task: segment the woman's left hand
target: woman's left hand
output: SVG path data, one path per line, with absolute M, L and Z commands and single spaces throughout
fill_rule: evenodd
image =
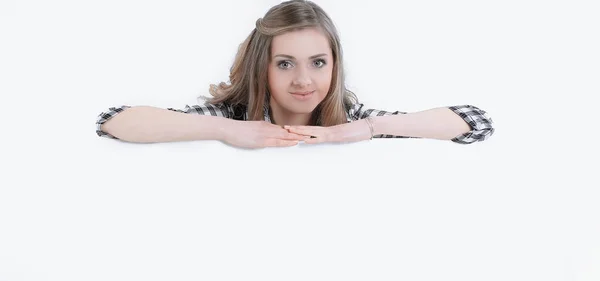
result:
M 330 127 L 314 126 L 291 126 L 287 125 L 283 127 L 292 133 L 308 136 L 314 136 L 315 138 L 306 139 L 303 143 L 310 144 L 314 144 L 328 142 L 340 143 L 341 142 L 354 142 L 368 140 L 371 138 L 371 134 L 369 126 L 366 120 L 363 119 Z

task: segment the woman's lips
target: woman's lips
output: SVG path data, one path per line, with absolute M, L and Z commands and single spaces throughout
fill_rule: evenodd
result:
M 297 92 L 291 93 L 293 97 L 297 99 L 298 100 L 306 100 L 310 98 L 313 95 L 314 91 L 309 91 L 311 92 Z
M 305 95 L 313 93 L 315 91 L 308 91 L 306 92 L 293 92 L 290 94 L 299 95 Z

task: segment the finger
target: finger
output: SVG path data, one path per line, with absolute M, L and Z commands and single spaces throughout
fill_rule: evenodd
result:
M 291 133 L 288 131 L 280 128 L 275 132 L 274 132 L 267 137 L 275 139 L 292 140 L 302 140 L 304 139 L 302 135 Z
M 286 130 L 284 130 L 278 134 L 277 137 L 282 139 L 289 140 L 303 140 L 307 138 L 308 137 L 300 134 L 298 134 L 289 132 Z
M 289 132 L 298 134 L 302 135 L 311 136 L 318 136 L 318 132 L 311 128 L 299 128 L 291 127 L 287 130 L 289 130 Z
M 273 139 L 268 139 L 266 142 L 265 146 L 270 147 L 279 147 L 294 146 L 298 144 L 298 141 L 294 140 Z
M 277 140 L 277 146 L 284 147 L 294 146 L 298 144 L 298 141 L 292 140 Z
M 289 135 L 288 139 L 295 140 L 303 141 L 311 138 L 311 136 L 301 135 L 302 134 L 289 133 Z
M 316 138 L 311 138 L 304 141 L 305 144 L 316 144 L 325 142 L 325 138 L 318 137 Z
M 306 136 L 292 133 L 287 133 L 289 134 L 285 134 L 281 139 L 288 140 L 292 140 L 303 141 L 309 138 L 310 138 L 310 136 Z

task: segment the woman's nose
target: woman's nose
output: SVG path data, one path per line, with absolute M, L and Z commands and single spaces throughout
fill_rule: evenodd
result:
M 311 79 L 308 70 L 304 68 L 298 68 L 297 74 L 294 80 L 294 84 L 295 84 L 300 87 L 303 87 L 311 84 Z

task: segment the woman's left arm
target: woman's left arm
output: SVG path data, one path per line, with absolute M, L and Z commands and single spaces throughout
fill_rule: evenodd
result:
M 371 116 L 375 137 L 390 137 L 399 136 L 448 140 L 459 143 L 468 144 L 488 139 L 494 132 L 493 124 L 492 120 L 485 111 L 470 105 L 463 105 L 459 106 L 441 107 L 412 113 L 394 114 L 388 114 L 379 112 L 378 117 L 371 114 L 363 117 Z
M 304 141 L 305 143 L 348 142 L 367 140 L 371 138 L 371 131 L 366 118 L 371 118 L 373 127 L 373 138 L 425 138 L 447 140 L 462 144 L 469 144 L 488 139 L 494 132 L 492 120 L 485 111 L 470 105 L 465 105 L 434 108 L 418 112 L 408 113 L 399 111 L 391 112 L 373 109 L 363 109 L 363 104 L 356 104 L 348 111 L 348 123 L 329 127 L 313 126 L 284 126 L 292 133 L 315 137 Z

